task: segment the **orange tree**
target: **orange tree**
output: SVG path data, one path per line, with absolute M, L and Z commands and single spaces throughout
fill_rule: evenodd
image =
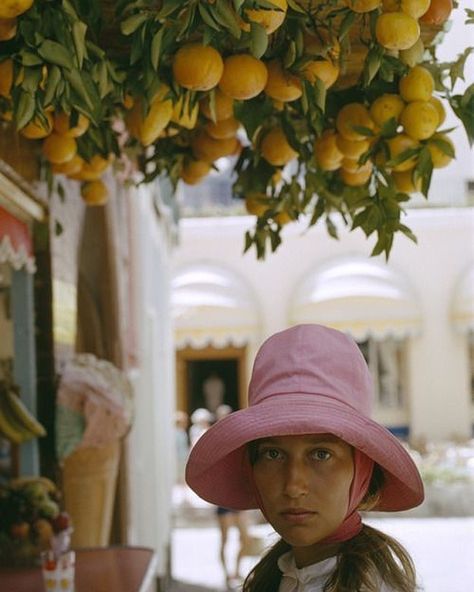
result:
M 279 246 L 282 226 L 306 214 L 311 225 L 323 220 L 330 235 L 337 236 L 332 214 L 338 213 L 350 228 L 362 228 L 366 235 L 378 234 L 373 254 L 390 252 L 394 236 L 400 232 L 416 240 L 402 221 L 402 207 L 418 189 L 427 197 L 433 168 L 446 166 L 454 156 L 454 147 L 443 124 L 446 100 L 465 127 L 470 143 L 474 137 L 474 86 L 460 94 L 454 89 L 473 48 L 468 48 L 451 63 L 441 63 L 435 56 L 453 8 L 451 0 L 134 0 L 87 2 L 83 0 L 5 0 L 0 8 L 0 113 L 5 122 L 40 146 L 44 172 L 51 185 L 63 174 L 82 183 L 82 196 L 89 205 L 103 204 L 107 194 L 100 177 L 110 165 L 130 173 L 131 180 L 146 183 L 166 174 L 172 182 L 199 183 L 223 156 L 233 158 L 233 192 L 256 217 L 255 228 L 245 236 L 245 249 L 255 246 L 259 258 Z M 473 10 L 465 10 L 465 22 L 472 25 Z

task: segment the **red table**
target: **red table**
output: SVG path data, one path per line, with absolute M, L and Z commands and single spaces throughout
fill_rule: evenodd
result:
M 155 592 L 156 588 L 155 578 L 156 562 L 156 555 L 152 549 L 139 547 L 106 547 L 108 548 L 80 549 L 76 552 L 75 592 Z M 9 568 L 0 568 L 0 592 L 45 592 L 40 568 L 17 569 Z

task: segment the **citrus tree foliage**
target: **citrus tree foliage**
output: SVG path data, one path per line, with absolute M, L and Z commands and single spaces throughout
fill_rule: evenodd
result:
M 279 246 L 282 225 L 309 213 L 309 225 L 324 222 L 330 235 L 337 237 L 331 215 L 338 213 L 350 228 L 360 227 L 367 236 L 378 234 L 373 254 L 389 253 L 397 232 L 417 240 L 401 220 L 403 205 L 417 189 L 428 196 L 433 167 L 444 166 L 455 156 L 448 130 L 443 129 L 444 110 L 438 98 L 446 99 L 465 128 L 471 144 L 474 138 L 474 85 L 456 95 L 456 82 L 464 77 L 464 67 L 473 48 L 467 48 L 453 63 L 441 63 L 435 53 L 448 26 L 452 0 L 417 0 L 128 0 L 93 2 L 82 0 L 7 0 L 0 10 L 0 111 L 4 120 L 33 141 L 41 142 L 44 167 L 51 181 L 62 173 L 83 183 L 83 197 L 88 204 L 104 203 L 107 196 L 99 177 L 111 163 L 126 177 L 148 183 L 165 173 L 176 187 L 177 182 L 198 183 L 223 155 L 234 157 L 233 190 L 235 198 L 245 200 L 248 211 L 256 215 L 255 228 L 245 236 L 245 248 L 255 247 L 258 258 Z M 465 23 L 472 24 L 473 10 L 465 10 Z

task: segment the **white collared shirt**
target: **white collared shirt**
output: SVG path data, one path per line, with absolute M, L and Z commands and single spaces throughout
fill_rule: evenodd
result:
M 278 560 L 278 566 L 283 575 L 279 587 L 279 592 L 323 592 L 324 585 L 330 575 L 336 567 L 337 561 L 337 557 L 334 556 L 303 568 L 297 569 L 292 550 L 281 556 Z M 390 592 L 392 591 L 383 584 L 382 584 L 379 592 Z

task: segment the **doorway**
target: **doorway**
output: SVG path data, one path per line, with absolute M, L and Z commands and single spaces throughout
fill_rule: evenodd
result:
M 178 408 L 190 414 L 196 409 L 202 407 L 207 408 L 213 413 L 217 404 L 226 404 L 231 406 L 234 411 L 245 406 L 246 375 L 245 358 L 246 347 L 238 348 L 229 347 L 221 349 L 213 348 L 195 349 L 189 348 L 177 351 L 177 396 Z

